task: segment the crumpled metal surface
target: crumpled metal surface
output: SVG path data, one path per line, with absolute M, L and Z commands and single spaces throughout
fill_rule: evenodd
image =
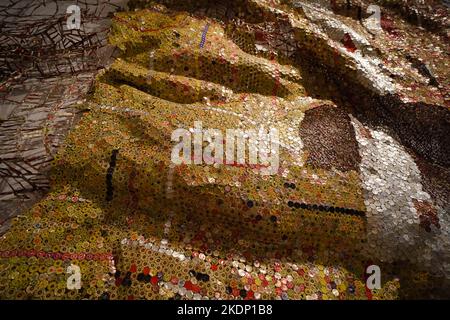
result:
M 367 1 L 333 1 L 328 4 L 311 1 L 266 1 L 248 0 L 220 4 L 216 1 L 130 1 L 128 12 L 115 13 L 108 41 L 120 49 L 120 56 L 97 76 L 91 95 L 79 107 L 84 116 L 70 132 L 52 164 L 50 192 L 29 211 L 14 219 L 11 229 L 0 238 L 0 290 L 2 298 L 77 299 L 359 299 L 434 298 L 447 296 L 450 274 L 448 199 L 448 183 L 440 181 L 448 172 L 448 109 L 445 95 L 448 88 L 448 58 L 445 53 L 444 35 L 434 31 L 431 19 L 422 18 L 422 28 L 402 17 L 402 13 L 383 6 L 381 28 L 376 33 L 365 25 Z M 201 121 L 204 129 L 275 127 L 279 130 L 280 168 L 274 176 L 259 175 L 259 167 L 230 165 L 173 165 L 171 133 L 178 128 L 192 129 L 195 121 Z M 380 265 L 383 285 L 378 290 L 366 287 L 366 266 Z M 81 289 L 68 290 L 66 270 L 72 264 L 81 267 Z

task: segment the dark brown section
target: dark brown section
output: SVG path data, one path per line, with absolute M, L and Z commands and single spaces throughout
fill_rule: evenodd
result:
M 445 168 L 436 164 L 433 164 L 420 158 L 416 156 L 415 161 L 421 173 L 423 187 L 426 192 L 430 194 L 432 198 L 436 205 L 440 206 L 445 212 L 450 213 L 450 168 Z
M 355 136 L 354 130 L 350 122 L 349 116 L 342 110 L 336 107 L 325 105 L 307 111 L 300 127 L 300 136 L 305 146 L 305 150 L 309 153 L 307 163 L 313 166 L 329 169 L 333 167 L 341 171 L 358 170 L 360 159 L 357 142 Z
M 392 133 L 396 135 L 403 145 L 410 148 L 420 156 L 431 162 L 444 167 L 450 167 L 450 109 L 442 106 L 423 103 L 424 102 L 410 103 L 403 103 L 397 95 L 374 96 L 353 82 L 352 86 L 354 90 L 346 88 L 347 98 L 347 103 L 351 104 L 353 108 L 352 113 L 360 120 L 365 119 L 371 126 L 390 128 Z

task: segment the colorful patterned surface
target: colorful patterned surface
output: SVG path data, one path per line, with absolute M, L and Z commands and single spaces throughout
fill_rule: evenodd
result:
M 15 219 L 11 228 L 0 240 L 0 297 L 11 299 L 319 299 L 391 299 L 429 295 L 447 275 L 448 219 L 422 187 L 417 167 L 405 148 L 387 133 L 368 127 L 324 97 L 336 95 L 334 85 L 312 88 L 314 75 L 291 57 L 269 46 L 262 50 L 252 50 L 263 36 L 253 32 L 254 38 L 238 34 L 233 24 L 157 5 L 147 9 L 116 14 L 109 41 L 123 50 L 121 56 L 98 76 L 92 95 L 80 109 L 85 110 L 82 119 L 70 133 L 54 161 L 50 193 L 27 213 Z M 280 168 L 274 176 L 259 175 L 259 167 L 228 165 L 173 165 L 170 158 L 173 145 L 170 134 L 177 128 L 191 129 L 196 121 L 202 121 L 203 128 L 222 129 L 276 127 L 280 133 Z M 370 290 L 366 285 L 366 266 L 379 265 L 382 272 L 382 288 Z M 67 267 L 72 264 L 80 266 L 82 285 L 80 290 L 67 290 Z M 414 257 L 421 255 L 410 247 L 426 250 L 431 263 L 440 254 L 442 265 L 433 269 Z M 423 248 L 413 244 L 424 240 Z

